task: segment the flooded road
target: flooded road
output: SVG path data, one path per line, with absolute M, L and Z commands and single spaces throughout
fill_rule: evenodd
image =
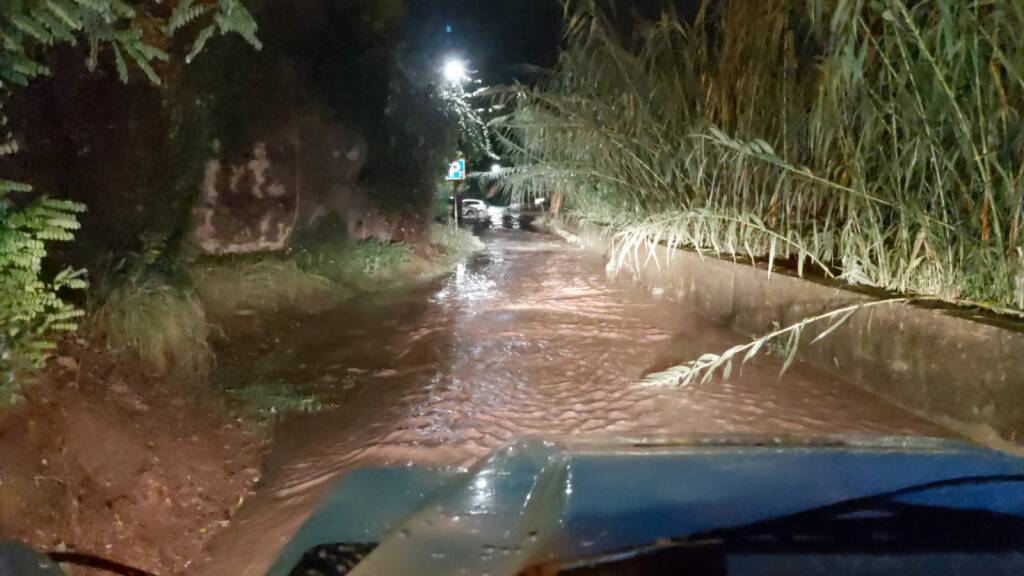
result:
M 557 434 L 659 437 L 705 433 L 822 434 L 947 434 L 943 430 L 875 397 L 809 367 L 796 365 L 780 380 L 781 359 L 765 354 L 725 384 L 718 381 L 688 389 L 649 388 L 636 384 L 645 374 L 748 340 L 674 303 L 654 297 L 642 289 L 607 279 L 603 263 L 552 236 L 523 232 L 495 232 L 486 237 L 487 247 L 446 279 L 400 293 L 366 296 L 333 311 L 298 320 L 270 334 L 244 363 L 251 381 L 283 383 L 316 393 L 335 408 L 285 423 L 278 428 L 261 490 L 214 544 L 203 574 L 261 574 L 299 526 L 332 480 L 353 467 L 379 465 L 468 466 L 482 455 L 520 435 Z

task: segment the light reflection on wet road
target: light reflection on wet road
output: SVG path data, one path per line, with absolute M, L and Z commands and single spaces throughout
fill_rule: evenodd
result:
M 575 434 L 660 437 L 706 433 L 821 434 L 945 434 L 941 429 L 812 368 L 796 365 L 779 380 L 781 360 L 768 355 L 748 365 L 728 383 L 714 382 L 690 389 L 658 389 L 636 385 L 645 374 L 710 351 L 721 351 L 746 339 L 682 307 L 606 277 L 603 263 L 549 235 L 507 232 L 490 234 L 486 249 L 443 281 L 402 293 L 366 297 L 334 311 L 303 319 L 273 333 L 274 340 L 249 369 L 254 380 L 283 382 L 316 391 L 339 408 L 286 423 L 278 429 L 261 492 L 215 543 L 205 574 L 260 574 L 316 503 L 326 484 L 351 467 L 384 464 L 466 466 L 496 447 L 522 435 Z

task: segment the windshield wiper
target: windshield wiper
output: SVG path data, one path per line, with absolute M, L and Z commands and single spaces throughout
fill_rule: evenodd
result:
M 1024 517 L 994 511 L 903 503 L 895 499 L 938 489 L 991 484 L 1024 482 L 1024 474 L 964 477 L 938 481 L 839 502 L 797 513 L 730 528 L 714 530 L 605 555 L 568 562 L 555 562 L 533 567 L 523 572 L 523 576 L 625 576 L 637 574 L 689 574 L 693 576 L 724 576 L 728 572 L 728 556 L 739 554 L 847 554 L 908 555 L 932 552 L 946 553 L 953 552 L 980 553 L 1017 552 L 1024 550 Z
M 121 576 L 156 576 L 155 574 L 107 559 L 89 554 L 73 552 L 52 552 L 45 555 L 58 564 L 67 564 L 100 570 Z
M 712 530 L 692 535 L 687 540 L 701 541 L 710 539 L 723 541 L 730 553 L 862 553 L 917 554 L 931 552 L 962 552 L 977 553 L 1018 552 L 1024 550 L 1024 516 L 990 510 L 956 507 L 954 501 L 948 506 L 936 503 L 918 504 L 897 499 L 939 489 L 1002 483 L 1014 484 L 1024 482 L 1024 475 L 1000 475 L 965 477 L 933 482 L 873 495 L 846 500 L 810 510 L 730 528 Z
M 568 562 L 555 562 L 531 567 L 523 571 L 520 576 L 623 576 L 664 574 L 698 576 L 727 576 L 727 558 L 726 549 L 721 541 L 708 540 L 704 541 L 660 542 L 648 546 L 600 556 Z

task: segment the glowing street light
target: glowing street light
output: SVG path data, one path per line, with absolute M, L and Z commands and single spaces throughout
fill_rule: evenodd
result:
M 446 80 L 452 83 L 461 83 L 467 79 L 467 72 L 465 64 L 458 60 L 452 59 L 445 64 L 444 73 Z

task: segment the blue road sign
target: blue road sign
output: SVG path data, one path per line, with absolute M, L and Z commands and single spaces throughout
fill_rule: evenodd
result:
M 462 181 L 466 180 L 466 173 L 465 160 L 460 160 L 453 161 L 449 166 L 448 173 L 446 179 L 449 181 Z

